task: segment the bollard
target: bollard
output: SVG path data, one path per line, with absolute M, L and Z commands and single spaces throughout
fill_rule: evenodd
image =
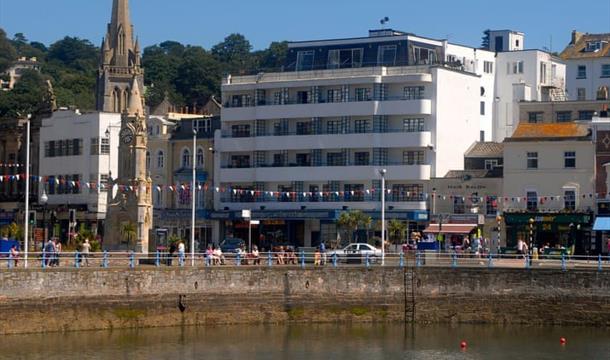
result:
M 7 264 L 9 269 L 12 269 L 14 267 L 13 258 L 12 254 L 9 253 L 8 261 Z
M 78 269 L 80 267 L 79 256 L 80 255 L 78 251 L 76 251 L 75 254 L 74 263 L 74 267 Z
M 240 266 L 241 264 L 241 253 L 237 253 L 236 260 L 236 266 Z
M 602 272 L 602 256 L 600 253 L 598 256 L 598 271 Z
M 160 252 L 158 251 L 156 251 L 156 256 L 155 263 L 156 267 L 159 267 L 160 265 Z
M 301 267 L 304 268 L 305 268 L 305 254 L 303 250 L 302 249 L 300 254 L 301 262 Z
M 366 263 L 366 268 L 369 268 L 370 266 L 370 258 L 368 252 L 366 255 L 365 265 Z
M 333 267 L 335 267 L 336 268 L 338 264 L 337 258 L 337 254 L 335 253 L 333 253 L 332 257 L 332 261 Z
M 129 267 L 133 269 L 134 267 L 135 269 L 135 254 L 132 250 L 130 253 L 129 263 Z
M 489 253 L 488 256 L 488 268 L 493 268 L 493 257 L 491 253 Z
M 420 268 L 422 264 L 421 263 L 421 253 L 418 251 L 416 251 L 416 267 Z
M 268 254 L 268 266 L 271 267 L 273 266 L 273 260 L 271 250 Z
M 399 267 L 402 268 L 405 266 L 404 257 L 404 253 L 401 253 L 400 256 Z
M 563 271 L 566 271 L 567 270 L 567 266 L 566 261 L 565 254 L 562 254 L 561 263 L 561 267 Z
M 108 258 L 108 251 L 104 251 L 103 255 L 102 266 L 104 268 L 108 268 L 109 259 Z

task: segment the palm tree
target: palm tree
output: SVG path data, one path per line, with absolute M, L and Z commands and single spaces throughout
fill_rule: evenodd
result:
M 368 228 L 372 221 L 371 217 L 365 214 L 361 211 L 357 210 L 358 211 L 342 212 L 337 221 L 339 227 L 351 232 L 351 234 L 348 238 L 355 242 L 356 240 L 355 236 L 357 230 L 364 228 Z
M 395 243 L 397 243 L 405 238 L 405 234 L 407 229 L 407 227 L 405 223 L 396 219 L 393 219 L 388 222 L 388 233 L 390 240 L 394 242 Z
M 137 227 L 135 223 L 130 221 L 129 222 L 125 222 L 121 224 L 121 227 L 120 232 L 122 237 L 124 241 L 124 243 L 128 244 L 128 246 L 136 239 L 137 235 Z

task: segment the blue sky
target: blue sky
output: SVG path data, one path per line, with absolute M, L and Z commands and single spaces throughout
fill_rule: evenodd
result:
M 306 1 L 250 0 L 217 1 L 199 0 L 131 0 L 132 20 L 142 44 L 146 46 L 168 40 L 175 40 L 186 44 L 201 45 L 208 48 L 222 40 L 228 33 L 238 32 L 244 34 L 257 49 L 264 48 L 273 40 L 308 40 L 330 38 L 365 36 L 369 29 L 379 27 L 379 19 L 385 16 L 390 17 L 389 27 L 435 38 L 446 38 L 457 43 L 478 46 L 484 29 L 515 29 L 526 33 L 525 44 L 527 48 L 549 47 L 552 39 L 553 51 L 561 50 L 569 41 L 572 29 L 588 32 L 610 32 L 610 0 L 513 0 L 509 1 L 491 0 L 415 0 L 310 0 Z M 24 32 L 29 39 L 48 44 L 67 35 L 88 39 L 99 45 L 109 19 L 112 0 L 0 0 L 0 26 L 11 36 L 17 32 Z

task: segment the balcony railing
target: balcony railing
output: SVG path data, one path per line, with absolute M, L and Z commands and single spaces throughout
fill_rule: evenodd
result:
M 301 105 L 316 104 L 330 104 L 328 103 L 339 104 L 349 102 L 359 102 L 382 101 L 407 101 L 426 100 L 426 98 L 422 96 L 418 97 L 396 96 L 389 96 L 379 97 L 369 96 L 365 97 L 357 96 L 345 98 L 344 97 L 338 98 L 329 98 L 320 96 L 318 99 L 300 99 L 293 97 L 281 101 L 277 101 L 274 99 L 261 99 L 256 102 L 253 100 L 231 102 L 233 101 L 226 101 L 223 108 L 237 108 L 261 106 Z
M 345 162 L 321 162 L 314 164 L 313 162 L 309 163 L 291 163 L 293 162 L 277 164 L 279 163 L 273 163 L 257 164 L 256 166 L 234 165 L 229 164 L 220 166 L 223 169 L 242 169 L 265 168 L 282 168 L 305 167 L 336 167 L 353 166 L 357 167 L 376 166 L 425 166 L 429 164 L 422 163 L 389 162 L 388 161 L 378 164 L 371 161 L 367 162 L 343 161 Z
M 421 129 L 383 129 L 375 130 L 377 129 L 355 130 L 352 129 L 348 130 L 336 130 L 328 131 L 328 129 L 305 129 L 297 131 L 284 131 L 280 129 L 270 131 L 258 131 L 258 133 L 241 131 L 237 132 L 229 131 L 222 131 L 222 138 L 244 138 L 255 137 L 278 136 L 301 136 L 324 135 L 341 135 L 364 134 L 374 134 L 397 133 L 419 133 L 426 132 L 429 130 Z
M 358 194 L 352 195 L 347 192 L 338 192 L 341 194 L 336 196 L 335 192 L 331 192 L 327 195 L 304 195 L 297 193 L 286 194 L 281 192 L 275 192 L 274 195 L 270 195 L 269 192 L 261 192 L 257 195 L 226 195 L 221 197 L 221 203 L 313 203 L 342 203 L 349 202 L 379 202 L 382 196 L 378 193 L 364 194 Z M 413 195 L 402 195 L 386 194 L 386 202 L 402 202 L 409 203 L 425 201 L 423 194 Z

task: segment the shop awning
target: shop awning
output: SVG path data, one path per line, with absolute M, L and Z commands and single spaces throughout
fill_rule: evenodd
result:
M 447 234 L 468 234 L 474 230 L 479 225 L 475 224 L 444 224 L 440 225 L 437 223 L 431 223 L 424 231 L 424 233 L 431 233 L 436 234 L 440 233 Z
M 597 217 L 595 221 L 593 229 L 595 231 L 610 231 L 610 217 Z

